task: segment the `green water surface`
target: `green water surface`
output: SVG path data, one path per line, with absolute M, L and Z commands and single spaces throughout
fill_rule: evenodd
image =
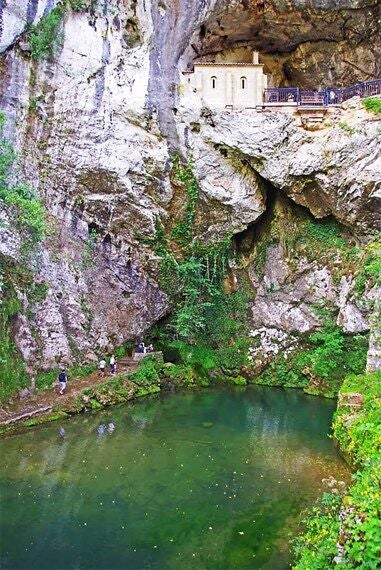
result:
M 331 476 L 347 481 L 350 473 L 327 436 L 335 402 L 307 396 L 297 391 L 260 387 L 250 387 L 166 395 L 97 413 L 77 416 L 67 421 L 33 429 L 24 434 L 3 438 L 0 443 L 1 459 L 1 568 L 28 570 L 88 570 L 178 570 L 283 569 L 289 567 L 288 537 L 295 530 L 301 510 L 312 504 L 324 487 L 321 479 Z M 97 434 L 97 425 L 113 421 L 116 427 L 113 433 Z M 66 437 L 61 439 L 57 433 L 60 426 L 65 427 Z

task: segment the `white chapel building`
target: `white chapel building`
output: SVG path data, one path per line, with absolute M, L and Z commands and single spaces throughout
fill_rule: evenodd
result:
M 263 64 L 259 64 L 258 52 L 253 52 L 253 59 L 251 63 L 194 63 L 194 71 L 183 72 L 186 85 L 182 87 L 182 91 L 185 96 L 191 90 L 199 95 L 206 107 L 219 109 L 228 108 L 254 108 L 263 103 L 263 92 L 267 85 L 267 77 L 263 72 Z

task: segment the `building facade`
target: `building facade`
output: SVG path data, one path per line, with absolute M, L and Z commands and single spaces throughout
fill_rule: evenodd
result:
M 185 94 L 187 89 L 191 89 L 198 94 L 206 105 L 211 108 L 221 109 L 226 108 L 254 108 L 258 105 L 262 105 L 263 101 L 263 92 L 267 85 L 267 77 L 263 72 L 263 65 L 258 62 L 258 53 L 254 51 L 252 63 L 195 63 L 193 72 L 184 72 L 185 86 Z

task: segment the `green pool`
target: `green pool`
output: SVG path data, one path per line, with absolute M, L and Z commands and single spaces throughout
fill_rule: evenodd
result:
M 27 570 L 130 570 L 175 570 L 286 569 L 289 565 L 288 538 L 296 527 L 301 510 L 312 504 L 322 491 L 322 479 L 330 476 L 347 481 L 350 474 L 327 435 L 335 405 L 332 401 L 307 396 L 297 391 L 258 387 L 170 394 L 97 413 L 77 416 L 67 421 L 1 439 L 1 568 Z M 98 434 L 97 425 L 112 422 L 116 425 L 114 432 Z M 62 439 L 57 432 L 62 425 L 67 435 Z

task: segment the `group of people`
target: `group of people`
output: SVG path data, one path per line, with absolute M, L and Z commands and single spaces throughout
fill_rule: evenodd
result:
M 59 394 L 62 396 L 67 386 L 68 378 L 67 371 L 63 368 L 60 372 L 58 377 L 59 387 Z M 136 345 L 136 353 L 150 353 L 154 352 L 154 348 L 152 344 L 150 344 L 147 347 L 143 341 Z M 99 362 L 98 366 L 99 376 L 104 377 L 107 365 L 106 360 L 102 357 Z M 111 375 L 115 375 L 117 366 L 116 361 L 114 353 L 109 360 L 109 369 Z
M 116 371 L 116 360 L 114 355 L 111 355 L 111 356 L 109 360 L 109 365 L 110 373 L 111 375 L 115 375 Z M 105 373 L 106 365 L 106 361 L 103 357 L 99 362 L 98 366 L 99 374 L 103 377 Z
M 154 348 L 152 344 L 150 344 L 147 346 L 146 347 L 144 342 L 140 342 L 137 346 L 136 352 L 139 353 L 150 353 L 154 352 Z
M 68 375 L 65 369 L 63 367 L 60 372 L 58 377 L 59 391 L 59 395 L 63 395 L 66 389 L 68 380 Z M 109 362 L 110 375 L 115 375 L 116 371 L 116 360 L 114 355 L 111 355 Z M 106 360 L 102 357 L 98 365 L 99 374 L 103 377 L 105 374 L 106 364 Z

